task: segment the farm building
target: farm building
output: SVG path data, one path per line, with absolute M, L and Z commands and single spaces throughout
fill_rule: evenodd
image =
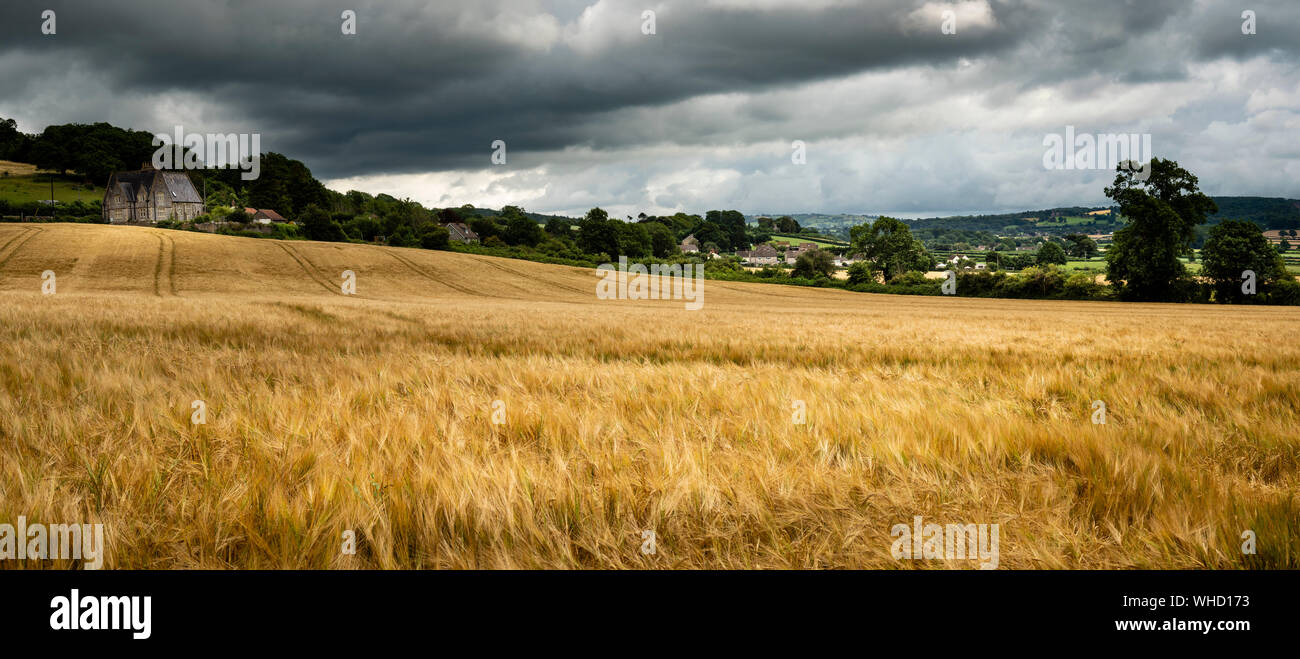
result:
M 185 172 L 157 170 L 147 164 L 139 171 L 117 172 L 111 175 L 107 185 L 103 201 L 103 219 L 113 224 L 154 224 L 164 220 L 185 221 L 192 220 L 203 213 L 203 200 Z

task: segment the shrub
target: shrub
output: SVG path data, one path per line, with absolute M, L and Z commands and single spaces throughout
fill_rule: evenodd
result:
M 425 249 L 446 250 L 450 244 L 449 231 L 444 227 L 437 225 L 430 225 L 423 230 L 420 237 L 420 246 Z
M 1020 285 L 1020 293 L 1022 297 L 1043 298 L 1062 296 L 1064 292 L 1065 276 L 1056 266 L 1051 264 L 1043 266 L 1034 266 L 1027 268 L 1019 275 Z
M 892 278 L 887 284 L 891 286 L 913 286 L 927 283 L 928 281 L 924 273 L 917 271 L 908 271 L 899 274 Z
M 1004 272 L 962 272 L 957 274 L 957 294 L 962 296 L 975 297 L 990 297 L 998 295 L 1008 277 Z
M 1063 291 L 1065 297 L 1073 299 L 1097 299 L 1101 297 L 1104 290 L 1103 286 L 1096 282 L 1095 275 L 1084 273 L 1077 273 L 1068 277 L 1064 282 Z
M 1198 303 L 1211 303 L 1216 285 L 1209 281 L 1202 281 L 1188 277 L 1182 277 L 1172 282 L 1172 292 L 1167 301 Z
M 819 249 L 815 249 L 798 255 L 792 274 L 793 277 L 808 278 L 830 278 L 834 270 L 833 257 L 829 252 Z
M 864 262 L 857 262 L 850 265 L 847 271 L 849 285 L 873 284 L 877 282 L 876 274 L 868 263 Z
M 1300 304 L 1300 284 L 1294 277 L 1289 277 L 1276 281 L 1270 285 L 1268 295 L 1268 302 L 1271 304 L 1296 306 Z

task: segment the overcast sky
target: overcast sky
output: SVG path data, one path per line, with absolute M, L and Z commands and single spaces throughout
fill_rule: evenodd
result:
M 1300 197 L 1300 2 L 1285 0 L 1222 2 L 1171 0 L 972 0 L 963 2 L 823 0 L 330 0 L 111 2 L 5 0 L 0 8 L 0 117 L 16 118 L 24 132 L 39 132 L 48 124 L 101 121 L 152 132 L 257 132 L 263 148 L 304 161 L 330 188 L 394 194 L 434 206 L 516 204 L 533 211 L 578 214 L 597 204 L 617 215 L 733 208 L 749 213 L 850 212 L 920 216 L 1102 204 L 1109 171 L 1045 169 L 1043 140 L 1048 133 L 1149 134 L 1155 155 L 1179 160 L 1210 194 Z M 55 10 L 56 34 L 42 35 L 42 10 Z M 356 35 L 343 35 L 342 12 L 356 10 Z M 491 163 L 495 139 L 506 142 L 506 164 Z M 795 140 L 806 143 L 806 165 L 791 162 Z M 1256 35 L 1242 34 L 1245 10 L 1254 11 Z M 654 12 L 654 35 L 645 35 L 647 9 Z M 944 35 L 945 10 L 956 28 Z

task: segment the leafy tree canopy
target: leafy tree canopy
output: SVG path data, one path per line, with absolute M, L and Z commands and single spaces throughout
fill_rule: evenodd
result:
M 862 253 L 874 272 L 882 272 L 886 281 L 901 273 L 909 271 L 928 271 L 933 265 L 933 260 L 921 242 L 913 237 L 906 223 L 894 218 L 880 217 L 873 223 L 854 226 L 850 229 L 851 251 Z
M 1258 293 L 1265 293 L 1270 284 L 1288 277 L 1282 258 L 1264 236 L 1260 228 L 1252 222 L 1233 220 L 1225 220 L 1210 228 L 1208 237 L 1202 252 L 1202 275 L 1210 279 L 1215 287 L 1216 296 L 1219 301 L 1241 301 L 1245 296 L 1241 289 L 1244 273 L 1249 270 L 1255 274 Z

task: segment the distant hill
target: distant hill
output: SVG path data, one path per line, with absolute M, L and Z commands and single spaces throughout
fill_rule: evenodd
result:
M 860 214 L 831 214 L 809 213 L 759 213 L 746 216 L 746 221 L 752 224 L 756 224 L 759 217 L 779 218 L 784 216 L 788 216 L 797 221 L 801 227 L 817 227 L 829 229 L 849 227 L 873 221 L 879 216 Z
M 1009 233 L 1012 228 L 1028 231 L 1040 231 L 1050 233 L 1080 231 L 1109 231 L 1123 225 L 1123 220 L 1117 217 L 1088 216 L 1089 212 L 1108 209 L 1108 207 L 1088 207 L 1074 206 L 981 215 L 936 217 L 905 220 L 914 230 L 923 229 Z M 1265 229 L 1300 229 L 1300 200 L 1270 197 L 1219 196 L 1213 198 L 1220 210 L 1209 218 L 1212 224 L 1227 218 L 1253 221 Z M 878 216 L 862 214 L 765 213 L 747 216 L 747 221 L 756 222 L 758 217 L 780 217 L 787 214 L 805 227 L 815 227 L 827 230 L 838 230 L 875 220 Z M 1113 216 L 1118 209 L 1112 209 Z
M 1211 224 L 1226 218 L 1252 221 L 1266 229 L 1300 229 L 1300 200 L 1268 197 L 1237 197 L 1213 197 L 1219 208 L 1219 213 L 1212 217 Z

